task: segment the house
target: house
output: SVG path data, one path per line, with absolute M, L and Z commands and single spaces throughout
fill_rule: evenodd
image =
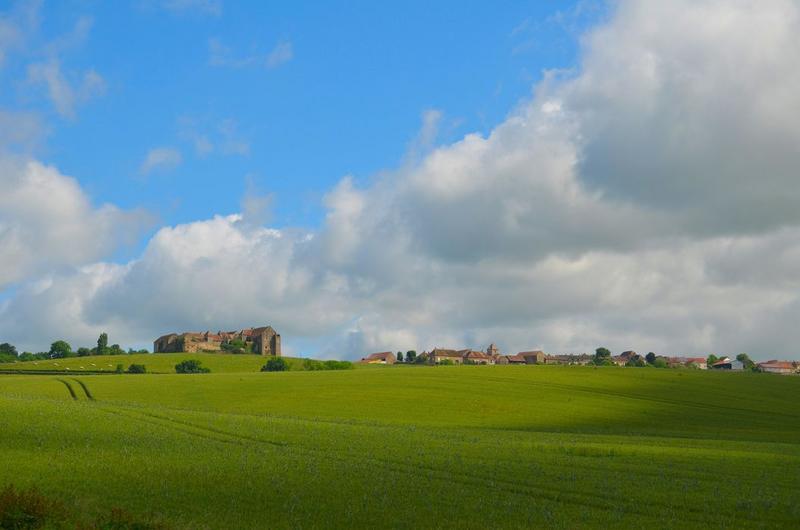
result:
M 537 350 L 531 351 L 521 352 L 517 353 L 517 357 L 524 359 L 526 364 L 545 364 L 546 356 L 543 351 Z
M 463 357 L 463 364 L 477 364 L 486 365 L 495 364 L 495 358 L 488 354 L 480 351 L 465 350 Z
M 703 357 L 689 357 L 684 359 L 684 363 L 686 366 L 695 365 L 698 369 L 705 370 L 708 368 L 707 363 L 707 359 Z
M 791 374 L 800 371 L 800 367 L 796 362 L 771 360 L 763 363 L 758 363 L 758 367 L 762 372 L 784 374 Z
M 469 350 L 463 350 L 459 351 L 450 349 L 438 348 L 434 348 L 429 354 L 429 362 L 436 364 L 444 362 L 450 362 L 454 364 L 462 364 L 463 362 L 464 353 Z
M 378 353 L 372 353 L 361 359 L 361 362 L 365 364 L 394 364 L 396 360 L 395 354 L 391 352 L 380 352 Z
M 525 358 L 516 353 L 515 355 L 501 355 L 496 359 L 496 364 L 515 364 L 517 365 L 522 364 L 526 364 Z
M 715 370 L 727 370 L 740 371 L 744 370 L 744 364 L 740 361 L 736 360 L 732 360 L 728 357 L 724 357 L 723 359 L 719 360 L 713 364 L 711 368 Z

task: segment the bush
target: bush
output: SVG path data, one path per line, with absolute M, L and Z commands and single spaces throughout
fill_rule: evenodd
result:
M 185 360 L 175 365 L 176 373 L 187 374 L 210 373 L 210 369 L 202 366 L 202 362 L 198 360 Z
M 657 357 L 652 365 L 657 368 L 667 368 L 668 366 L 666 359 L 662 357 Z
M 252 353 L 252 347 L 244 341 L 240 339 L 235 339 L 221 344 L 221 349 L 229 353 L 240 354 L 248 353 Z
M 290 367 L 287 361 L 281 357 L 271 357 L 267 362 L 261 369 L 262 372 L 269 372 L 288 371 Z
M 122 364 L 117 364 L 116 369 L 116 373 L 120 374 L 124 373 L 124 365 Z
M 17 356 L 6 353 L 0 353 L 0 363 L 13 363 L 17 361 L 18 360 Z
M 324 362 L 325 369 L 330 370 L 337 370 L 352 369 L 354 364 L 348 361 L 329 360 Z
M 23 491 L 17 490 L 11 485 L 0 491 L 0 528 L 6 529 L 30 529 L 48 527 L 56 527 L 66 519 L 65 508 L 58 502 L 50 499 L 33 489 Z
M 146 366 L 141 364 L 131 364 L 128 368 L 127 372 L 131 374 L 141 374 L 146 373 Z
M 353 365 L 351 362 L 334 360 L 321 361 L 312 359 L 305 359 L 303 362 L 303 369 L 308 371 L 331 370 L 339 370 L 352 369 Z

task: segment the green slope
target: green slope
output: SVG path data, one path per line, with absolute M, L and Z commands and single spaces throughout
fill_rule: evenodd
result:
M 0 376 L 0 423 L 3 427 L 4 466 L 0 466 L 0 484 L 31 485 L 80 505 L 86 514 L 119 506 L 136 513 L 158 513 L 180 528 L 394 527 L 513 528 L 548 527 L 796 527 L 800 522 L 800 411 L 800 378 L 752 374 L 724 374 L 687 371 L 514 366 L 510 367 L 398 367 L 381 370 L 241 374 L 110 376 Z M 76 402 L 59 379 L 66 379 L 79 394 Z M 90 400 L 78 382 L 82 381 L 94 400 Z
M 144 364 L 149 372 L 156 373 L 175 373 L 174 366 L 185 359 L 198 359 L 213 372 L 233 373 L 258 372 L 265 363 L 268 358 L 257 355 L 241 355 L 218 353 L 170 353 L 168 354 L 142 354 L 107 356 L 97 356 L 77 357 L 39 361 L 31 361 L 0 364 L 0 371 L 47 371 L 94 372 L 98 371 L 107 372 L 115 372 L 117 364 L 123 364 L 126 370 L 130 364 Z M 296 369 L 300 369 L 303 359 L 284 357 Z

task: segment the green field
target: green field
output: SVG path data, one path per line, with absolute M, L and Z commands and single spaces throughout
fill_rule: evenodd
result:
M 225 373 L 258 372 L 268 359 L 259 355 L 245 354 L 238 355 L 211 353 L 171 353 L 169 354 L 141 354 L 106 356 L 91 356 L 0 364 L 0 372 L 21 370 L 28 371 L 51 371 L 92 372 L 98 371 L 109 372 L 115 372 L 117 364 L 123 364 L 125 370 L 131 364 L 144 364 L 149 372 L 154 373 L 175 373 L 175 364 L 187 359 L 198 359 L 215 373 Z M 303 359 L 283 357 L 292 365 L 293 369 L 301 369 Z
M 447 528 L 616 527 L 659 528 L 798 528 L 800 521 L 800 378 L 761 374 L 641 369 L 532 366 L 381 367 L 376 369 L 317 372 L 256 373 L 247 356 L 216 356 L 215 373 L 204 375 L 0 375 L 0 421 L 3 452 L 0 485 L 35 486 L 49 496 L 60 498 L 86 516 L 119 507 L 136 514 L 155 514 L 175 528 L 323 528 L 336 527 Z

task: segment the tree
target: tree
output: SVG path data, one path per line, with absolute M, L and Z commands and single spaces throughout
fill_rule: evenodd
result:
M 210 369 L 202 366 L 202 362 L 198 360 L 191 359 L 187 359 L 175 365 L 176 373 L 187 374 L 210 373 Z
M 653 365 L 656 359 L 656 354 L 653 352 L 649 352 L 645 357 L 646 363 Z
M 753 368 L 755 364 L 749 357 L 746 353 L 741 353 L 736 356 L 736 359 L 742 363 L 745 369 L 751 369 Z
M 0 354 L 5 354 L 10 355 L 16 357 L 18 356 L 18 353 L 16 347 L 8 343 L 4 343 L 0 344 Z
M 611 351 L 604 347 L 597 348 L 595 353 L 594 364 L 599 366 L 602 365 L 606 365 L 611 363 Z
M 406 353 L 406 362 L 410 363 L 414 363 L 416 359 L 417 355 L 416 356 L 416 351 L 412 350 L 411 350 Z
M 626 366 L 629 367 L 644 367 L 646 364 L 644 360 L 641 356 L 637 355 L 632 357 L 627 361 Z
M 403 361 L 403 356 L 402 352 L 397 352 L 397 361 L 398 363 L 402 363 Z
M 121 355 L 125 354 L 125 351 L 121 348 L 119 344 L 114 344 L 110 347 L 107 347 L 105 351 L 106 356 L 107 355 Z
M 67 342 L 62 340 L 57 341 L 52 343 L 49 352 L 49 356 L 52 358 L 63 358 L 70 357 L 74 355 L 72 351 L 71 347 Z
M 99 335 L 97 342 L 97 346 L 96 355 L 105 355 L 107 350 L 108 342 L 108 337 L 107 333 L 103 332 Z
M 80 357 L 87 356 L 91 355 L 91 350 L 88 348 L 84 347 L 80 347 L 77 351 L 77 355 Z
M 261 369 L 262 372 L 269 372 L 288 371 L 290 367 L 288 362 L 284 358 L 280 357 L 271 357 L 267 362 Z
M 712 354 L 709 354 L 707 358 L 707 367 L 710 369 L 712 365 L 718 361 L 719 359 L 716 355 Z
M 668 366 L 666 359 L 663 357 L 657 357 L 652 365 L 657 368 L 667 368 Z

